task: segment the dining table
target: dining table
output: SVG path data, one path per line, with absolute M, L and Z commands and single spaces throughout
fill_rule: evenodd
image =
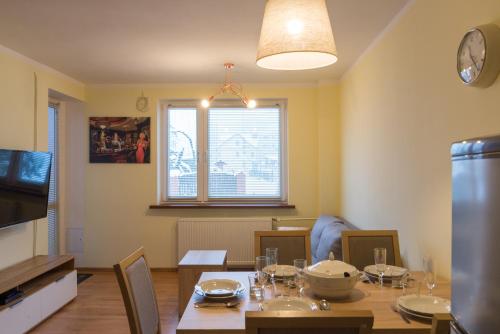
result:
M 201 276 L 199 282 L 211 279 L 230 279 L 238 281 L 245 286 L 245 290 L 239 298 L 239 304 L 235 307 L 228 308 L 224 307 L 216 307 L 196 308 L 194 303 L 203 301 L 203 297 L 193 294 L 178 324 L 176 334 L 207 334 L 211 333 L 240 334 L 245 333 L 245 311 L 254 311 L 259 310 L 259 306 L 262 302 L 250 297 L 249 290 L 248 275 L 252 272 L 204 272 Z M 372 333 L 381 334 L 414 334 L 431 333 L 431 323 L 410 318 L 410 323 L 405 322 L 400 314 L 395 311 L 393 306 L 399 296 L 403 295 L 403 289 L 391 287 L 391 284 L 385 284 L 382 288 L 378 283 L 358 281 L 348 298 L 339 300 L 328 300 L 333 311 L 371 310 L 374 316 Z M 424 274 L 420 272 L 411 272 L 410 287 L 406 289 L 406 294 L 415 293 L 427 294 L 427 289 L 423 280 Z M 433 295 L 449 299 L 451 294 L 450 282 L 445 279 L 438 278 L 437 285 L 432 291 Z M 317 302 L 322 299 L 313 295 L 307 284 L 304 289 L 303 296 Z M 270 287 L 265 293 L 265 300 L 273 297 Z

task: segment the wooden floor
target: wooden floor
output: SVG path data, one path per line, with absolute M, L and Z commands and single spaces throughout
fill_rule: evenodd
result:
M 121 294 L 114 273 L 110 272 L 97 272 L 91 277 L 78 285 L 78 297 L 58 312 L 35 328 L 29 333 L 44 334 L 63 334 L 80 333 L 117 334 L 129 333 L 129 329 L 125 310 Z M 158 299 L 162 330 L 163 334 L 174 334 L 178 320 L 178 277 L 176 272 L 153 272 L 153 279 Z

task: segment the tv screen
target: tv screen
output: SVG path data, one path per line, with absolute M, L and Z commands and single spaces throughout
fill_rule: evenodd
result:
M 51 162 L 51 154 L 44 152 L 36 152 L 0 149 L 0 228 L 41 218 L 46 217 L 47 213 Z

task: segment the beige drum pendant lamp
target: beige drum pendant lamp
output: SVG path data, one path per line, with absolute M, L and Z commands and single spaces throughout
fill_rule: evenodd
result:
M 325 0 L 268 0 L 266 4 L 257 54 L 257 65 L 264 68 L 279 70 L 300 70 L 317 68 L 331 65 L 337 61 L 337 53 L 331 25 L 326 5 Z

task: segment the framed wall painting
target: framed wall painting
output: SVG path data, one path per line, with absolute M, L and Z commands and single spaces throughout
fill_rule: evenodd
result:
M 150 117 L 89 117 L 89 163 L 150 163 L 150 150 L 151 140 L 150 135 L 151 131 L 150 122 Z

